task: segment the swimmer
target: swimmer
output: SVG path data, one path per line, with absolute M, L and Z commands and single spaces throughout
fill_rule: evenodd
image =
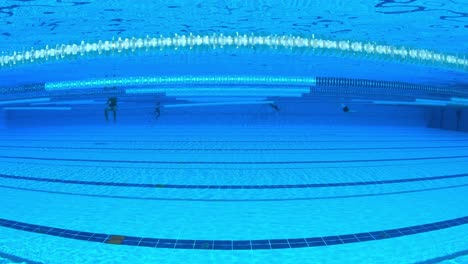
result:
M 270 105 L 269 103 L 270 107 L 272 107 L 275 111 L 279 112 L 280 110 L 280 108 L 274 103 L 270 103 Z
M 117 98 L 115 97 L 109 97 L 107 101 L 107 107 L 105 109 L 105 115 L 106 121 L 109 121 L 108 115 L 108 111 L 112 111 L 113 113 L 113 118 L 114 122 L 116 122 L 116 118 L 117 104 Z
M 343 104 L 341 104 L 342 111 L 346 113 L 353 113 L 357 111 L 354 111 L 350 110 L 350 109 L 347 105 Z
M 161 113 L 160 112 L 160 102 L 157 102 L 156 105 L 154 113 L 157 120 L 159 118 Z

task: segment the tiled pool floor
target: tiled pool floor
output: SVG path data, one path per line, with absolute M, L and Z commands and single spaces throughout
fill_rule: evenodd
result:
M 465 200 L 468 183 L 468 134 L 419 128 L 361 127 L 357 128 L 304 126 L 288 127 L 169 127 L 147 128 L 110 126 L 75 129 L 59 128 L 52 130 L 4 130 L 0 137 L 0 185 L 4 202 L 0 214 L 0 252 L 44 263 L 54 263 L 74 252 L 88 252 L 87 256 L 72 256 L 74 260 L 84 264 L 98 258 L 103 263 L 130 253 L 129 263 L 156 261 L 176 263 L 186 256 L 193 258 L 186 263 L 219 263 L 223 261 L 295 263 L 340 262 L 352 251 L 356 261 L 393 262 L 398 259 L 405 263 L 460 256 L 468 247 L 466 238 L 468 209 Z M 67 252 L 62 245 L 73 249 Z M 29 241 L 26 247 L 20 244 Z

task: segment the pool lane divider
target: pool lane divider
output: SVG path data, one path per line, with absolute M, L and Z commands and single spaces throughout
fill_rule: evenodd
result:
M 0 178 L 44 182 L 55 183 L 72 184 L 87 185 L 104 186 L 127 187 L 150 188 L 186 189 L 271 189 L 304 188 L 336 187 L 372 185 L 403 183 L 425 181 L 460 178 L 468 177 L 468 173 L 458 174 L 426 177 L 410 178 L 372 181 L 349 182 L 327 183 L 295 184 L 269 185 L 196 185 L 184 184 L 184 185 L 160 183 L 135 183 L 113 182 L 87 181 L 46 178 L 0 174 Z
M 46 62 L 57 62 L 67 60 L 76 60 L 88 58 L 129 55 L 150 57 L 154 52 L 166 54 L 170 51 L 177 53 L 188 54 L 200 51 L 207 52 L 214 51 L 218 53 L 223 51 L 228 54 L 233 53 L 238 53 L 239 50 L 253 52 L 280 54 L 292 54 L 299 53 L 303 55 L 325 55 L 337 57 L 370 58 L 394 62 L 403 62 L 453 68 L 466 73 L 468 66 L 468 61 L 465 57 L 423 49 L 414 49 L 397 45 L 387 45 L 366 41 L 341 40 L 316 38 L 314 34 L 305 35 L 247 34 L 240 32 L 228 34 L 196 34 L 190 33 L 182 34 L 178 33 L 172 34 L 123 38 L 112 38 L 91 42 L 84 41 L 66 44 L 50 43 L 43 48 L 27 50 L 18 50 L 0 54 L 0 69 L 13 67 L 13 66 Z
M 464 225 L 468 223 L 468 216 L 447 220 L 425 224 L 393 229 L 377 231 L 330 236 L 318 237 L 275 239 L 247 240 L 204 240 L 182 239 L 154 238 L 97 233 L 84 232 L 75 230 L 57 228 L 4 219 L 0 218 L 0 226 L 23 231 L 65 238 L 93 242 L 120 245 L 159 248 L 182 249 L 215 250 L 262 250 L 296 248 L 318 247 L 362 242 L 387 239 L 429 232 Z

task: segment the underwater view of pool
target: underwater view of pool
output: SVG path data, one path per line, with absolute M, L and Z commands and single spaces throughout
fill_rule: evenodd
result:
M 406 0 L 346 1 L 278 0 L 138 1 L 4 0 L 0 5 L 0 263 L 468 263 L 468 2 L 459 0 L 440 1 Z

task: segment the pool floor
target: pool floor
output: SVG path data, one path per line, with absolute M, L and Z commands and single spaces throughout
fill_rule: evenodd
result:
M 2 193 L 2 209 L 0 213 L 0 257 L 14 262 L 49 263 L 98 263 L 412 263 L 435 263 L 467 259 L 468 205 L 466 201 L 468 184 L 468 134 L 417 127 L 281 126 L 162 126 L 133 127 L 110 124 L 97 127 L 67 127 L 1 130 L 0 139 L 0 186 Z

